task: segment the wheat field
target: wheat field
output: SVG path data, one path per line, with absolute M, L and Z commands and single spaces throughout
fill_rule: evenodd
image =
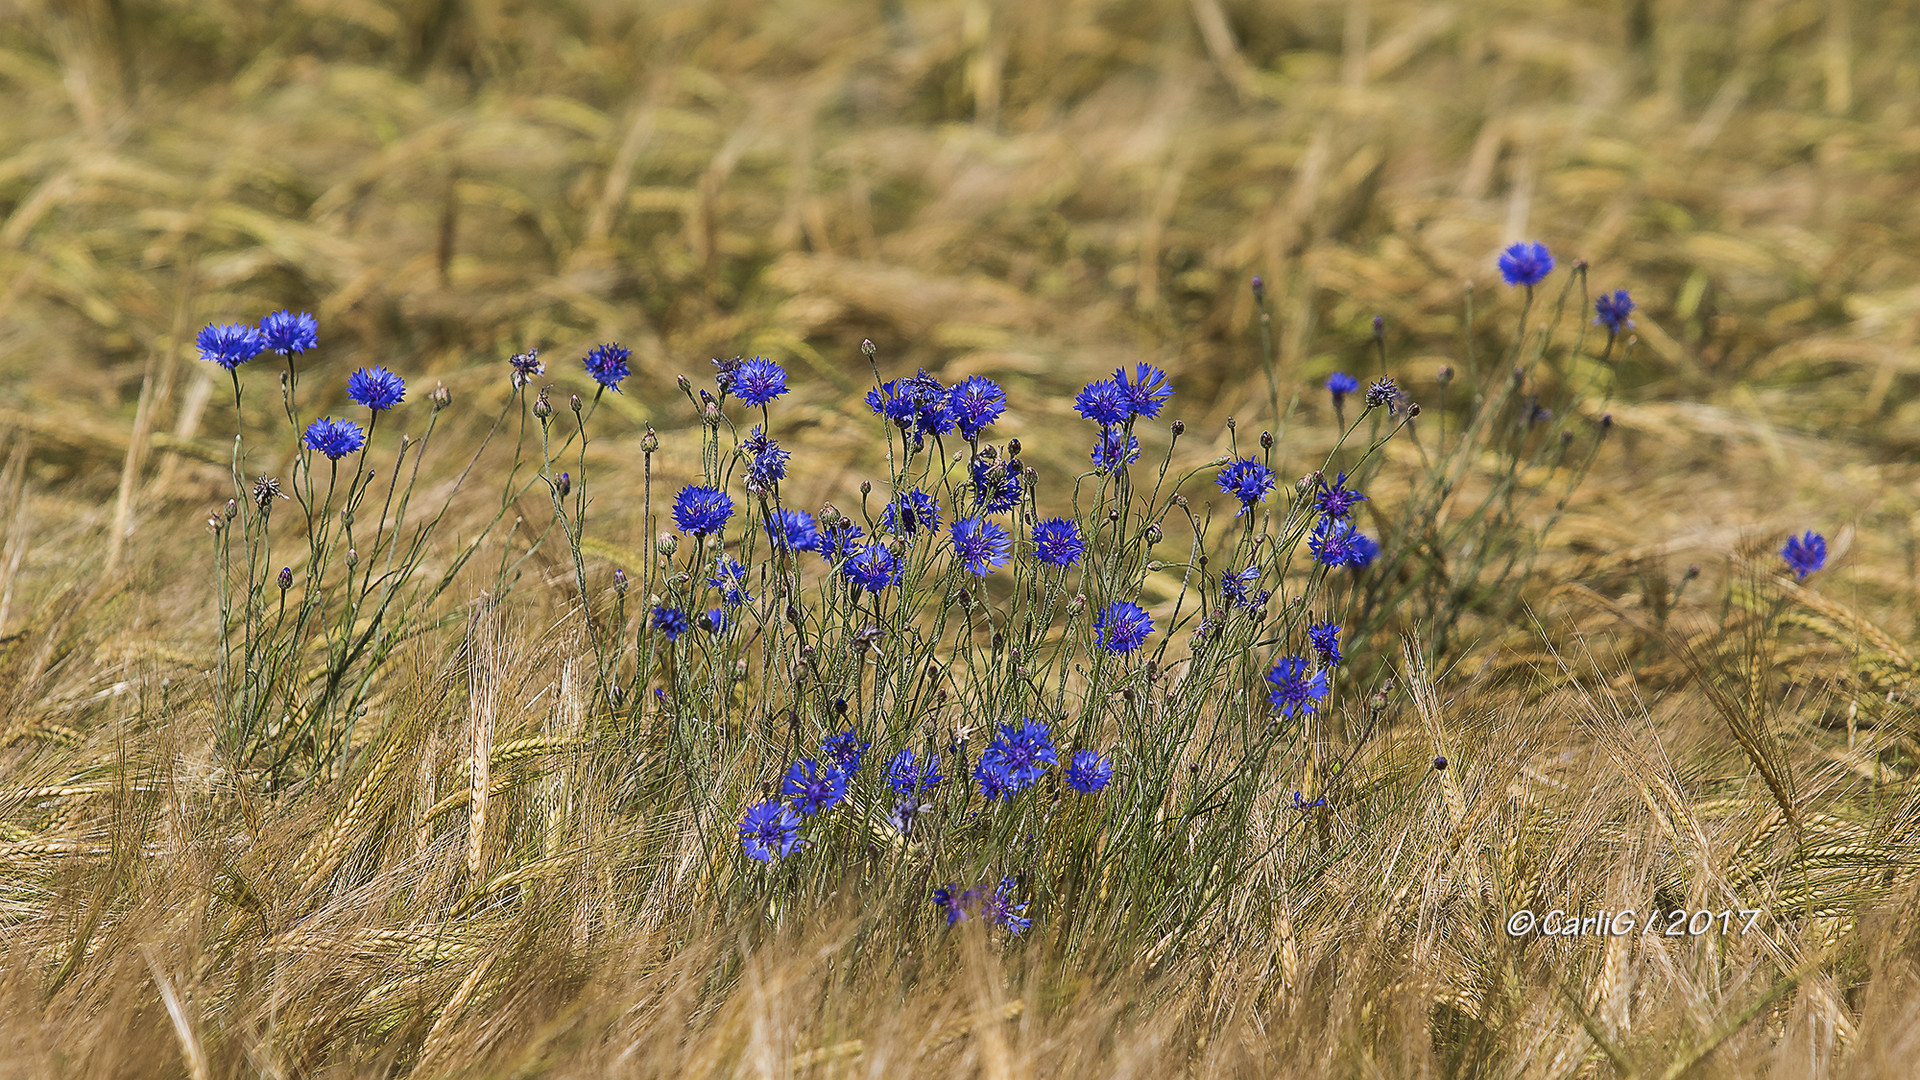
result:
M 606 0 L 0 0 L 0 1060 L 0 1077 L 1035 1076 L 1801 1077 L 1909 1075 L 1920 1048 L 1920 577 L 1920 6 L 1903 0 L 1431 1 Z M 1371 579 L 1279 571 L 1270 623 L 1216 621 L 1122 673 L 1066 589 L 1036 643 L 1089 650 L 1043 667 L 950 591 L 922 618 L 775 557 L 754 581 L 767 628 L 736 652 L 675 647 L 656 611 L 698 583 L 708 538 L 668 514 L 674 491 L 731 467 L 712 387 L 716 361 L 740 355 L 783 364 L 792 392 L 751 418 L 794 452 L 782 498 L 875 521 L 909 444 L 868 409 L 877 378 L 996 379 L 1036 500 L 1094 491 L 1075 391 L 1120 366 L 1164 368 L 1175 394 L 1141 443 L 1162 518 L 1111 557 L 1165 637 L 1226 566 L 1326 462 L 1369 477 L 1364 520 L 1385 549 Z M 1121 778 L 1096 802 L 1055 782 L 997 819 L 952 776 L 925 832 L 891 831 L 871 783 L 784 861 L 744 858 L 736 826 L 806 740 L 840 725 L 977 752 L 1030 683 L 1058 685 L 1060 730 L 1117 747 Z M 307 419 L 350 414 L 347 374 L 376 364 L 406 376 L 411 464 L 376 482 L 442 507 L 418 553 L 357 541 L 432 586 L 372 610 L 313 601 L 349 646 L 259 647 L 338 550 L 296 539 L 297 480 L 360 484 L 298 446 Z M 1235 728 L 1278 639 L 1305 631 L 1282 598 L 1346 606 L 1347 663 L 1311 722 Z M 266 358 L 233 377 L 201 358 L 197 332 L 284 309 L 314 313 L 321 340 L 283 397 Z M 1031 926 L 940 918 L 930 889 L 1003 867 Z M 1278 479 L 1270 516 L 1236 516 L 1213 467 L 1266 452 Z M 1322 388 L 1336 370 L 1392 378 L 1420 408 L 1343 406 Z M 1502 282 L 1501 249 L 1538 238 L 1560 261 L 1537 299 Z M 623 393 L 598 392 L 579 357 L 613 340 L 631 352 Z M 1593 325 L 1592 298 L 1623 288 L 1638 304 L 1618 346 Z M 914 632 L 966 615 L 922 687 Z M 1782 562 L 1781 543 L 1811 530 L 1831 545 L 1811 575 Z M 254 567 L 248 485 L 272 474 L 296 500 L 264 498 Z M 1516 914 L 1553 911 L 1583 933 L 1511 932 Z M 509 383 L 509 356 L 544 357 L 538 382 Z

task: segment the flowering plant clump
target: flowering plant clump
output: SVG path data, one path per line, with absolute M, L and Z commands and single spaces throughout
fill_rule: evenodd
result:
M 1252 438 L 1232 419 L 1203 436 L 1178 417 L 1180 375 L 1146 363 L 1118 367 L 1072 394 L 1073 454 L 1022 454 L 1016 396 L 993 378 L 884 370 L 876 348 L 863 347 L 872 382 L 853 408 L 874 435 L 864 469 L 821 502 L 821 474 L 807 464 L 783 398 L 812 392 L 773 358 L 715 360 L 710 386 L 679 378 L 699 452 L 668 482 L 658 432 L 623 430 L 596 410 L 636 402 L 660 416 L 629 350 L 609 341 L 554 370 L 530 347 L 501 365 L 494 433 L 520 429 L 489 526 L 429 561 L 443 508 L 421 512 L 410 479 L 452 397 L 442 387 L 422 396 L 386 367 L 362 367 L 334 388 L 368 415 L 298 420 L 299 374 L 311 385 L 318 328 L 310 316 L 279 312 L 258 326 L 212 324 L 199 337 L 203 357 L 234 375 L 267 350 L 289 359 L 281 382 L 295 450 L 289 477 L 254 477 L 237 443 L 235 509 L 215 514 L 223 614 L 232 630 L 223 663 L 222 747 L 235 769 L 281 784 L 334 771 L 368 740 L 355 734 L 389 660 L 485 542 L 503 552 L 470 614 L 476 657 L 490 610 L 533 580 L 565 589 L 565 618 L 592 651 L 570 682 L 585 705 L 574 745 L 602 748 L 661 830 L 690 830 L 675 875 L 728 882 L 745 907 L 770 916 L 847 890 L 892 889 L 903 916 L 981 925 L 1006 938 L 1083 917 L 1065 899 L 1093 890 L 1142 889 L 1137 935 L 1163 937 L 1184 909 L 1248 872 L 1259 835 L 1345 815 L 1358 801 L 1351 768 L 1383 720 L 1410 627 L 1444 648 L 1461 610 L 1511 604 L 1518 555 L 1555 514 L 1531 508 L 1541 475 L 1576 484 L 1607 428 L 1575 429 L 1584 405 L 1540 368 L 1546 337 L 1526 332 L 1554 259 L 1536 243 L 1501 255 L 1502 277 L 1527 289 L 1512 362 L 1480 374 L 1468 405 L 1421 414 L 1417 375 L 1393 372 L 1376 322 L 1379 373 L 1300 373 L 1295 407 L 1328 424 L 1292 424 L 1269 386 L 1275 431 Z M 599 536 L 597 439 L 638 465 L 635 535 Z M 1780 552 L 1801 580 L 1825 565 L 1825 539 L 1808 532 Z M 1633 307 L 1622 290 L 1594 307 L 1610 352 Z M 1396 457 L 1379 451 L 1395 438 L 1414 444 Z M 518 573 L 538 553 L 543 574 Z

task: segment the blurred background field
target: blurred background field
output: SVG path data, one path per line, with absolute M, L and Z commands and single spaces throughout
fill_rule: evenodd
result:
M 1920 532 L 1920 4 L 1855 0 L 1484 2 L 1157 0 L 788 2 L 0 0 L 0 768 L 8 934 L 0 991 L 17 1075 L 487 1075 L 526 1071 L 656 1074 L 1109 1074 L 1626 1075 L 1684 1065 L 1703 1075 L 1901 1074 L 1920 1031 L 1911 679 Z M 539 346 L 559 395 L 591 388 L 577 358 L 601 340 L 633 348 L 635 376 L 601 411 L 595 513 L 614 543 L 644 548 L 633 465 L 644 424 L 691 447 L 698 424 L 673 384 L 724 356 L 765 354 L 795 373 L 780 436 L 810 464 L 799 489 L 847 505 L 879 457 L 859 341 L 875 341 L 885 374 L 992 375 L 1009 386 L 1008 430 L 1049 476 L 1084 467 L 1086 435 L 1066 425 L 1080 384 L 1136 360 L 1168 369 L 1199 461 L 1221 449 L 1226 418 L 1269 427 L 1251 275 L 1268 282 L 1283 399 L 1300 392 L 1293 476 L 1318 464 L 1334 423 L 1318 387 L 1336 368 L 1372 375 L 1371 319 L 1384 316 L 1390 371 L 1431 406 L 1442 366 L 1498 355 L 1520 304 L 1493 269 L 1498 250 L 1526 238 L 1588 263 L 1593 289 L 1633 291 L 1637 345 L 1605 372 L 1615 433 L 1524 587 L 1526 618 L 1472 628 L 1474 647 L 1401 722 L 1416 744 L 1450 728 L 1471 768 L 1377 847 L 1272 954 L 1121 958 L 1098 979 L 960 947 L 950 979 L 836 986 L 830 957 L 854 910 L 785 929 L 787 946 L 746 949 L 728 927 L 661 910 L 634 939 L 570 953 L 563 928 L 470 927 L 454 952 L 365 879 L 338 894 L 196 822 L 205 753 L 181 727 L 123 727 L 133 700 L 192 694 L 213 650 L 202 521 L 228 497 L 234 415 L 224 374 L 195 358 L 195 331 L 288 307 L 317 314 L 322 342 L 303 385 L 345 408 L 345 375 L 378 363 L 487 416 L 506 395 L 505 356 Z M 1805 915 L 1767 943 L 1691 942 L 1655 957 L 1599 945 L 1525 958 L 1447 929 L 1462 903 L 1497 912 L 1539 793 L 1577 805 L 1538 844 L 1538 865 L 1596 887 L 1659 861 L 1622 837 L 1681 833 L 1695 897 L 1748 872 Z M 1663 653 L 1652 621 L 1725 622 L 1728 594 L 1792 532 L 1814 528 L 1835 546 L 1795 636 L 1725 661 Z M 352 962 L 310 975 L 288 1019 L 241 990 L 262 949 L 231 944 L 233 911 L 287 928 L 317 910 L 311 933 Z M 299 852 L 352 795 L 351 781 L 292 801 L 246 830 Z M 1754 762 L 1728 730 L 1758 717 L 1806 815 L 1787 846 Z M 403 949 L 445 962 L 379 1004 L 363 1000 Z M 141 768 L 91 790 L 47 778 L 131 752 Z M 1357 942 L 1334 897 L 1369 919 L 1406 919 L 1410 937 Z M 273 395 L 263 376 L 244 403 L 247 431 L 271 430 Z M 1424 885 L 1367 879 L 1409 845 Z M 560 596 L 526 617 L 531 651 L 566 610 Z M 1485 874 L 1464 865 L 1466 822 L 1490 834 Z M 1730 721 L 1701 678 L 1739 682 Z

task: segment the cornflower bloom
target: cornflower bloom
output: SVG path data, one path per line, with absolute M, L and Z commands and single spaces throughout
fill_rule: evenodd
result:
M 248 363 L 267 348 L 267 339 L 253 326 L 234 324 L 210 324 L 198 332 L 196 340 L 202 359 L 215 363 L 232 373 L 241 364 Z
M 856 772 L 863 760 L 865 752 L 871 744 L 859 740 L 855 732 L 850 729 L 827 738 L 822 744 L 821 757 L 850 775 Z
M 583 360 L 584 367 L 593 379 L 603 388 L 620 392 L 619 383 L 630 375 L 629 362 L 631 355 L 630 351 L 616 343 L 607 343 L 595 346 Z
M 918 761 L 912 749 L 906 748 L 897 753 L 890 764 L 888 772 L 888 782 L 893 791 L 905 797 L 935 786 L 945 777 L 938 772 L 938 758 L 932 756 L 924 763 Z
M 808 758 L 792 763 L 785 774 L 782 790 L 783 797 L 791 800 L 793 807 L 804 817 L 832 808 L 845 797 L 848 777 L 844 770 L 830 763 L 823 765 L 815 759 Z
M 1234 496 L 1242 505 L 1236 516 L 1244 515 L 1256 503 L 1262 501 L 1274 483 L 1274 476 L 1270 468 L 1257 460 L 1247 458 L 1235 460 L 1220 472 L 1216 478 L 1217 485 L 1226 493 Z
M 954 421 L 962 436 L 970 440 L 977 440 L 983 428 L 998 420 L 1007 405 L 1004 389 L 994 380 L 981 376 L 973 376 L 951 388 L 948 403 Z
M 1223 598 L 1229 607 L 1256 607 L 1265 602 L 1268 594 L 1264 591 L 1254 591 L 1248 587 L 1258 581 L 1260 574 L 1259 566 L 1250 564 L 1240 571 L 1223 575 L 1221 582 Z
M 1017 458 L 1010 458 L 1002 462 L 981 456 L 974 459 L 971 470 L 976 502 L 980 510 L 986 513 L 997 513 L 1012 509 L 1019 501 L 1021 489 L 1021 464 Z
M 1008 533 L 998 525 L 982 517 L 955 520 L 950 527 L 950 540 L 954 556 L 972 575 L 984 576 L 1004 565 L 1009 556 L 1011 541 Z
M 794 510 L 782 510 L 769 514 L 764 524 L 770 540 L 777 550 L 813 550 L 820 542 L 820 532 L 812 515 L 804 511 Z
M 785 806 L 777 800 L 771 799 L 751 805 L 747 810 L 739 827 L 739 833 L 745 854 L 761 862 L 771 862 L 777 858 L 785 858 L 797 847 L 800 818 L 792 808 Z
M 989 802 L 1008 799 L 1018 790 L 1004 762 L 983 757 L 974 770 L 973 777 L 979 785 L 983 797 Z
M 1357 392 L 1360 388 L 1360 383 L 1352 376 L 1344 372 L 1334 372 L 1327 380 L 1325 385 L 1331 396 L 1336 409 L 1341 407 L 1347 395 Z
M 1629 316 L 1636 306 L 1626 290 L 1617 290 L 1611 294 L 1602 294 L 1595 302 L 1596 317 L 1594 322 L 1608 328 L 1610 338 L 1634 326 Z
M 706 579 L 707 585 L 724 590 L 723 598 L 726 605 L 732 607 L 749 602 L 753 599 L 746 587 L 746 569 L 735 559 L 729 556 L 717 560 L 714 567 L 714 575 Z
M 664 605 L 656 605 L 651 611 L 653 626 L 658 630 L 671 642 L 690 629 L 691 620 L 685 611 Z
M 334 461 L 361 449 L 365 443 L 365 434 L 353 421 L 337 421 L 328 417 L 314 420 L 305 431 L 304 440 L 306 446 Z
M 1095 619 L 1096 642 L 1109 653 L 1124 654 L 1135 652 L 1153 631 L 1152 619 L 1144 609 L 1130 602 L 1116 601 L 1107 606 Z
M 1092 450 L 1091 459 L 1096 469 L 1102 472 L 1111 472 L 1137 461 L 1141 455 L 1138 438 L 1127 434 L 1124 428 L 1110 426 L 1103 428 L 1101 437 Z
M 1085 543 L 1081 536 L 1077 522 L 1071 519 L 1055 517 L 1042 521 L 1033 529 L 1032 536 L 1035 547 L 1034 557 L 1044 564 L 1060 567 L 1065 567 L 1078 562 L 1085 550 Z
M 1500 273 L 1509 286 L 1524 286 L 1530 288 L 1544 279 L 1554 269 L 1555 261 L 1544 244 L 1538 242 L 1514 244 L 1503 252 L 1498 261 Z
M 763 406 L 789 392 L 786 371 L 776 362 L 766 358 L 756 357 L 740 363 L 732 369 L 730 380 L 721 388 L 750 406 Z
M 841 563 L 842 574 L 862 589 L 877 593 L 891 584 L 898 562 L 883 544 L 871 543 Z
M 1318 562 L 1331 567 L 1365 568 L 1378 553 L 1378 545 L 1368 537 L 1357 531 L 1350 520 L 1321 517 L 1309 536 L 1309 547 Z
M 361 368 L 350 376 L 347 385 L 348 396 L 357 403 L 376 413 L 389 409 L 403 400 L 405 391 L 404 379 L 383 367 Z
M 924 531 L 931 531 L 938 528 L 940 519 L 937 502 L 934 497 L 916 488 L 900 493 L 882 510 L 881 525 L 887 531 L 901 535 L 912 536 Z
M 1322 475 L 1319 480 L 1314 502 L 1316 509 L 1327 518 L 1346 519 L 1350 517 L 1353 506 L 1358 502 L 1367 500 L 1367 496 L 1346 487 L 1347 474 L 1340 472 L 1332 486 L 1327 483 Z
M 1122 391 L 1134 416 L 1149 418 L 1157 417 L 1164 404 L 1174 393 L 1164 372 L 1150 364 L 1140 363 L 1136 367 L 1133 379 L 1129 381 L 1123 369 L 1116 369 L 1112 383 Z
M 704 536 L 721 531 L 733 513 L 733 501 L 724 493 L 711 487 L 691 485 L 682 489 L 676 497 L 672 510 L 673 519 L 683 531 L 696 536 Z
M 778 443 L 768 437 L 761 427 L 755 427 L 747 439 L 740 444 L 740 449 L 749 455 L 748 478 L 749 487 L 757 491 L 765 491 L 786 477 L 790 453 L 781 448 Z
M 1329 692 L 1325 671 L 1310 670 L 1310 664 L 1305 658 L 1296 656 L 1279 659 L 1265 677 L 1272 688 L 1268 698 L 1274 710 L 1285 716 L 1306 715 L 1316 711 L 1318 701 L 1325 698 Z
M 262 319 L 260 329 L 266 350 L 288 355 L 303 352 L 317 347 L 317 323 L 313 315 L 283 310 L 269 315 Z
M 1084 794 L 1092 794 L 1104 789 L 1111 781 L 1113 770 L 1112 765 L 1095 752 L 1083 749 L 1075 752 L 1063 778 L 1069 787 Z
M 1132 399 L 1128 392 L 1109 379 L 1087 384 L 1077 395 L 1074 407 L 1084 418 L 1106 426 L 1123 424 L 1134 416 Z
M 1308 632 L 1309 643 L 1326 667 L 1337 668 L 1344 662 L 1339 643 L 1340 626 L 1329 621 L 1311 623 Z
M 1037 781 L 1044 774 L 1044 766 L 1058 764 L 1058 756 L 1045 723 L 1026 718 L 1021 727 L 1016 728 L 1011 724 L 1001 724 L 1000 732 L 982 755 L 982 764 L 1003 767 L 1009 783 L 1009 793 L 1017 792 Z
M 849 519 L 842 517 L 832 525 L 820 530 L 820 535 L 812 550 L 830 560 L 842 558 L 854 551 L 854 542 L 864 537 L 864 530 Z
M 1826 539 L 1819 533 L 1808 531 L 1802 536 L 1790 536 L 1781 553 L 1789 568 L 1795 572 L 1798 580 L 1804 581 L 1808 575 L 1823 568 L 1826 561 L 1828 551 Z

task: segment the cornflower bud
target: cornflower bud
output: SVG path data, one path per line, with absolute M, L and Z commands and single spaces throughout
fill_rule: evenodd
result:
M 687 376 L 682 374 L 677 376 L 677 387 L 684 393 L 690 393 L 691 389 L 691 383 Z
M 1437 381 L 1443 386 L 1449 384 L 1452 380 L 1454 376 L 1454 369 L 1449 365 L 1444 365 L 1439 370 L 1437 374 Z
M 863 480 L 860 485 L 859 489 L 863 497 L 870 496 L 872 491 L 872 485 L 870 481 Z
M 863 339 L 860 346 L 861 353 L 871 360 L 877 355 L 877 348 L 873 342 L 869 339 Z
M 616 568 L 613 572 L 613 587 L 617 596 L 624 598 L 629 586 L 629 581 L 624 569 Z
M 582 402 L 578 394 L 572 394 L 570 397 L 570 407 L 574 413 L 579 414 L 582 410 Z
M 1407 409 L 1407 414 L 1410 419 L 1418 417 L 1421 411 L 1421 408 L 1418 402 L 1413 402 L 1408 404 Z
M 349 548 L 344 557 L 345 566 L 352 567 L 358 563 L 357 549 Z
M 237 502 L 230 498 L 226 503 L 224 509 L 224 513 L 227 520 L 232 520 L 237 514 Z
M 1163 539 L 1163 534 L 1161 529 L 1157 523 L 1147 525 L 1144 534 L 1146 543 L 1150 546 L 1157 544 Z
M 1183 435 L 1186 427 L 1183 420 L 1176 419 L 1171 423 L 1170 428 L 1171 434 L 1176 438 Z
M 534 416 L 544 423 L 551 417 L 551 407 L 548 397 L 547 389 L 543 387 L 536 400 L 533 409 Z
M 1271 432 L 1267 431 L 1263 431 L 1260 437 L 1260 444 L 1263 450 L 1272 450 L 1274 443 L 1274 438 Z
M 649 423 L 646 428 L 640 440 L 640 447 L 644 454 L 652 454 L 658 450 L 659 442 L 658 436 Z
M 566 472 L 562 472 L 556 481 L 556 489 L 560 498 L 565 499 L 570 494 L 571 486 L 570 475 Z
M 1021 452 L 1022 444 L 1018 438 L 1011 438 L 1007 444 L 1007 452 L 1010 457 L 1017 457 Z
M 659 554 L 670 558 L 676 553 L 679 545 L 679 539 L 677 535 L 668 531 L 662 531 L 656 541 L 656 549 Z
M 288 591 L 293 583 L 293 573 L 290 567 L 283 567 L 279 573 L 277 580 L 278 586 L 282 592 Z
M 1066 612 L 1069 618 L 1077 617 L 1086 611 L 1087 600 L 1084 594 L 1077 594 L 1068 601 L 1066 608 Z
M 437 412 L 449 406 L 452 400 L 450 391 L 442 384 L 437 383 L 435 389 L 429 396 L 433 407 L 433 411 Z

